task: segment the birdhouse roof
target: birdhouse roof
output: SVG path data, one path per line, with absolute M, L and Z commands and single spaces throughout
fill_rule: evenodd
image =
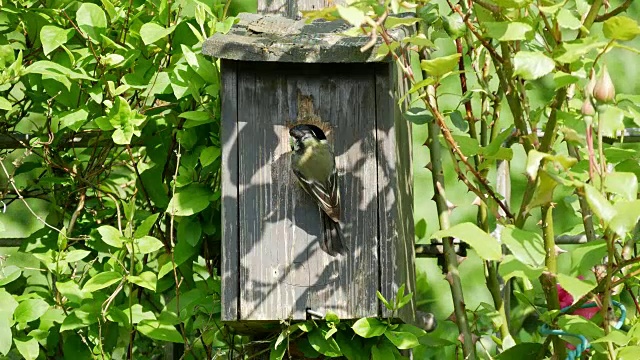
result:
M 391 60 L 388 56 L 383 58 L 377 57 L 378 50 L 383 43 L 379 36 L 373 46 L 362 53 L 361 48 L 371 40 L 369 36 L 348 36 L 342 33 L 352 27 L 343 20 L 330 21 L 318 20 L 308 23 L 306 19 L 298 20 L 291 19 L 276 15 L 265 15 L 242 13 L 239 17 L 239 22 L 233 26 L 227 34 L 217 33 L 204 42 L 202 52 L 206 55 L 224 59 L 248 61 L 315 63 L 344 63 L 387 62 Z M 400 27 L 389 30 L 391 38 L 399 39 L 407 35 L 408 29 Z

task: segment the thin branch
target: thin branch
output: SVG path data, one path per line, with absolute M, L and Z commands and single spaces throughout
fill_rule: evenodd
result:
M 626 0 L 625 2 L 618 7 L 609 12 L 602 15 L 596 16 L 594 22 L 602 22 L 608 20 L 608 19 L 626 11 L 630 6 L 633 0 Z

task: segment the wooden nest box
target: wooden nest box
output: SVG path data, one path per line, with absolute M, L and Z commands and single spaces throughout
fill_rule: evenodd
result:
M 392 301 L 400 285 L 406 284 L 408 291 L 415 291 L 413 202 L 412 191 L 411 126 L 403 117 L 397 104 L 405 85 L 390 59 L 374 61 L 377 46 L 363 53 L 359 49 L 370 39 L 346 37 L 340 33 L 349 28 L 342 22 L 316 22 L 309 24 L 277 16 L 244 14 L 228 34 L 216 34 L 205 42 L 202 53 L 221 59 L 223 170 L 222 320 L 238 328 L 308 318 L 309 309 L 321 314 L 333 312 L 343 319 L 391 315 L 376 297 L 376 290 Z M 320 210 L 298 184 L 290 167 L 289 127 L 299 123 L 313 123 L 324 129 L 336 155 L 341 197 L 342 226 L 348 251 L 344 256 L 332 257 L 319 248 L 319 238 L 323 233 Z M 415 309 L 413 301 L 397 315 L 401 320 L 413 322 Z

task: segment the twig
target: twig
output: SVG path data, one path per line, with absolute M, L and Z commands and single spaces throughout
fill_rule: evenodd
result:
M 616 8 L 609 12 L 602 15 L 596 16 L 594 22 L 602 22 L 608 20 L 608 19 L 617 15 L 627 10 L 630 6 L 632 2 L 632 0 L 626 0 L 625 2 Z
M 75 225 L 80 214 L 84 208 L 86 196 L 86 188 L 83 187 L 80 191 L 80 194 L 78 204 L 70 219 L 69 224 L 67 230 L 67 234 L 71 236 L 75 226 Z
M 4 173 L 8 180 L 18 197 L 23 203 L 30 213 L 38 220 L 47 227 L 55 231 L 64 237 L 70 240 L 80 240 L 73 238 L 68 238 L 66 234 L 59 229 L 52 225 L 48 223 L 33 210 L 23 197 L 15 184 L 15 180 L 9 173 L 3 162 L 4 159 L 0 159 L 0 165 L 2 168 Z

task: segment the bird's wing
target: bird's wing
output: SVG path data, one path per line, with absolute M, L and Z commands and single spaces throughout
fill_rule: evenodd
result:
M 313 197 L 316 202 L 320 207 L 333 221 L 338 222 L 340 215 L 340 204 L 339 193 L 337 185 L 337 175 L 335 171 L 331 176 L 326 184 L 315 181 L 311 181 L 307 179 L 298 171 L 294 170 L 294 172 L 304 190 Z

